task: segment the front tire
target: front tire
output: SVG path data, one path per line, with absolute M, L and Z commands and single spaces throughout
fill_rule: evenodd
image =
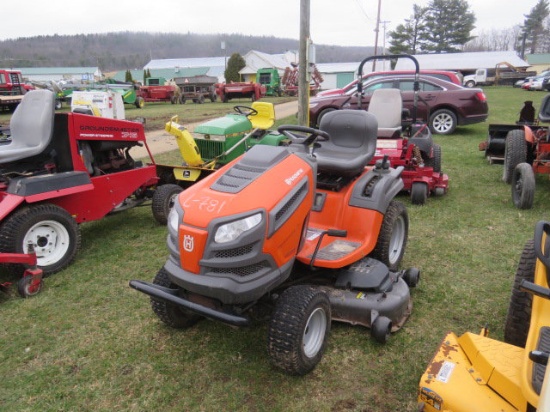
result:
M 404 205 L 400 202 L 392 200 L 386 212 L 379 235 L 376 247 L 372 253 L 372 257 L 387 265 L 391 271 L 396 271 L 401 263 L 405 251 L 408 235 L 409 220 L 407 211 Z
M 69 265 L 74 259 L 80 247 L 81 241 L 79 226 L 73 218 L 65 209 L 53 204 L 39 204 L 21 208 L 5 220 L 0 230 L 0 252 L 17 253 L 26 253 L 29 243 L 32 243 L 37 257 L 37 265 L 43 272 L 44 277 L 60 271 Z M 21 271 L 21 265 L 10 265 L 11 271 Z
M 511 185 L 512 197 L 513 202 L 516 208 L 521 209 L 530 209 L 533 205 L 536 181 L 535 183 L 535 175 L 530 164 L 526 163 L 520 163 L 515 168 L 513 172 Z
M 531 293 L 520 290 L 519 286 L 522 280 L 534 282 L 536 260 L 536 256 L 534 246 L 534 240 L 530 239 L 525 245 L 520 258 L 516 272 L 508 309 L 504 332 L 504 341 L 515 346 L 524 347 L 526 342 L 530 324 L 532 304 L 532 295 Z
M 151 303 L 152 309 L 159 319 L 168 326 L 178 329 L 182 329 L 190 327 L 197 323 L 202 318 L 200 316 L 177 306 L 161 300 L 156 300 L 151 296 Z M 155 276 L 153 284 L 168 288 L 174 288 L 177 286 L 170 281 L 168 272 L 162 267 Z
M 452 134 L 455 130 L 457 126 L 457 117 L 454 112 L 448 109 L 439 109 L 434 112 L 430 117 L 429 122 L 429 126 L 432 133 L 437 134 L 444 135 L 448 135 Z
M 184 190 L 176 184 L 163 184 L 165 185 L 158 186 L 154 192 L 152 199 L 152 210 L 153 216 L 158 223 L 162 225 L 166 225 L 168 216 L 179 193 L 180 193 Z
M 273 365 L 292 375 L 304 375 L 313 370 L 320 361 L 326 347 L 331 324 L 331 308 L 329 299 L 326 293 L 320 289 L 309 286 L 296 286 L 288 289 L 279 297 L 268 328 L 268 354 Z
M 427 199 L 428 195 L 428 184 L 420 182 L 414 182 L 411 187 L 411 203 L 414 205 L 424 205 Z

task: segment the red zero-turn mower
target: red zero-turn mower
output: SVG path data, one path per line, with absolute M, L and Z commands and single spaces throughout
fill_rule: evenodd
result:
M 375 90 L 370 100 L 367 110 L 376 116 L 378 123 L 378 137 L 375 154 L 370 163 L 373 164 L 386 155 L 393 167 L 403 166 L 402 178 L 404 183 L 403 190 L 411 193 L 411 203 L 421 205 L 425 203 L 429 195 L 444 195 L 448 188 L 448 176 L 441 171 L 441 147 L 433 142 L 431 132 L 427 124 L 418 121 L 417 116 L 419 81 L 419 62 L 411 55 L 385 55 L 369 57 L 363 60 L 359 66 L 357 87 L 358 99 L 358 109 L 362 109 L 362 87 L 363 67 L 368 61 L 407 58 L 412 60 L 415 65 L 415 79 L 413 83 L 414 97 L 413 111 L 410 115 L 403 111 L 403 104 L 400 89 L 379 89 Z
M 38 266 L 45 276 L 65 268 L 74 258 L 80 246 L 79 224 L 100 219 L 112 212 L 122 210 L 139 204 L 148 199 L 153 199 L 153 214 L 161 223 L 168 213 L 171 198 L 182 190 L 177 185 L 169 185 L 167 190 L 157 190 L 158 179 L 155 164 L 144 165 L 133 160 L 130 154 L 131 147 L 146 144 L 142 123 L 112 119 L 76 113 L 55 113 L 55 95 L 47 90 L 35 90 L 27 93 L 13 114 L 10 123 L 10 137 L 0 141 L 0 253 L 5 254 L 0 261 L 17 273 L 21 271 L 21 261 L 12 254 L 25 254 L 30 243 Z
M 247 326 L 270 310 L 271 318 L 268 328 L 268 353 L 273 364 L 291 374 L 305 375 L 316 366 L 323 355 L 332 320 L 367 326 L 376 340 L 384 343 L 392 331 L 398 330 L 409 316 L 412 306 L 409 288 L 417 284 L 420 273 L 416 268 L 398 271 L 406 246 L 409 223 L 406 208 L 393 198 L 404 187 L 400 177 L 403 168 L 392 169 L 383 159 L 373 167 L 366 167 L 374 154 L 376 145 L 377 122 L 374 116 L 364 111 L 340 110 L 326 114 L 318 130 L 299 126 L 282 126 L 278 129 L 292 142 L 288 147 L 256 145 L 243 155 L 180 194 L 169 215 L 168 232 L 169 258 L 152 283 L 132 279 L 129 286 L 151 296 L 152 310 L 166 325 L 185 329 L 204 317 L 239 326 Z

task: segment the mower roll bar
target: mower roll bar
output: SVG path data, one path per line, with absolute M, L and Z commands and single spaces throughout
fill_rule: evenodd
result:
M 414 56 L 406 54 L 395 54 L 391 55 L 378 55 L 370 56 L 366 58 L 360 63 L 357 74 L 358 108 L 361 109 L 362 99 L 363 86 L 362 82 L 363 74 L 363 68 L 365 64 L 369 61 L 378 60 L 393 60 L 401 58 L 406 58 L 412 60 L 415 66 L 415 76 L 413 89 L 414 91 L 414 95 L 413 110 L 412 117 L 413 123 L 416 123 L 417 113 L 418 96 L 419 86 L 419 79 L 420 69 L 419 64 L 417 60 Z

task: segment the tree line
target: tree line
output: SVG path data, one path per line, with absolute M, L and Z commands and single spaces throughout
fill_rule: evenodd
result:
M 389 33 L 390 40 L 389 52 L 394 53 L 406 53 L 410 54 L 455 52 L 468 51 L 500 51 L 515 50 L 520 55 L 550 52 L 550 16 L 549 0 L 538 0 L 537 4 L 524 16 L 523 24 L 506 29 L 483 32 L 478 36 L 473 36 L 472 32 L 475 27 L 476 18 L 466 0 L 433 0 L 425 7 L 414 4 L 411 16 Z
M 85 34 L 66 36 L 54 35 L 12 39 L 0 41 L 0 67 L 99 67 L 103 72 L 111 71 L 141 69 L 152 59 L 222 57 L 227 53 L 227 57 L 234 53 L 244 55 L 252 49 L 269 54 L 279 54 L 291 50 L 298 50 L 299 46 L 298 40 L 278 38 L 271 36 L 249 36 L 237 34 L 216 34 L 208 35 L 188 33 L 187 34 L 135 32 L 119 32 L 102 34 Z M 372 54 L 373 47 L 344 47 L 325 45 L 316 45 L 317 63 L 344 62 L 357 62 Z M 225 45 L 225 50 L 220 49 L 223 41 Z

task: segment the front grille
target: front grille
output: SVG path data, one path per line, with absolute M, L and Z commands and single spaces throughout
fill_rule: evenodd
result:
M 200 139 L 195 139 L 197 145 L 200 151 L 201 156 L 205 161 L 209 161 L 215 158 L 223 153 L 224 149 L 224 142 L 220 141 Z
M 220 250 L 215 252 L 214 255 L 215 258 L 230 258 L 228 259 L 239 257 L 245 255 L 253 251 L 254 244 L 250 244 L 248 245 L 247 245 L 231 249 Z
M 219 268 L 208 268 L 207 270 L 208 274 L 214 275 L 245 277 L 255 275 L 261 272 L 268 270 L 271 266 L 265 261 L 250 265 L 232 268 L 231 267 Z
M 302 198 L 304 192 L 306 192 L 308 188 L 306 184 L 303 184 L 297 192 L 290 198 L 288 202 L 286 202 L 282 208 L 276 213 L 275 217 L 275 221 L 278 222 L 289 210 L 293 211 L 296 201 Z

